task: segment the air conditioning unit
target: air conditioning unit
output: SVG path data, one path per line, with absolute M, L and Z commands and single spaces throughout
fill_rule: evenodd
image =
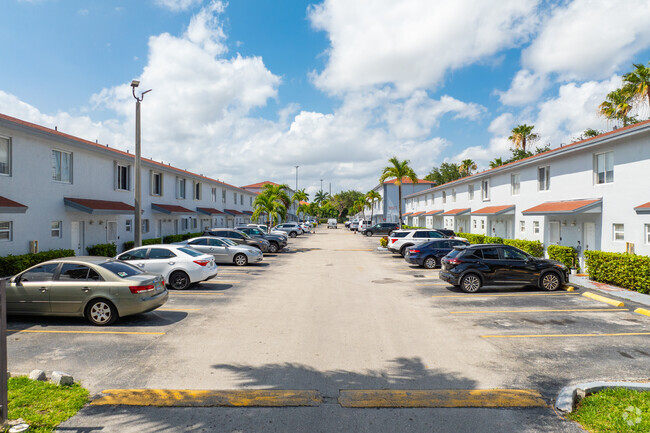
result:
M 39 241 L 37 240 L 32 240 L 30 241 L 29 242 L 29 252 L 34 254 L 39 252 Z

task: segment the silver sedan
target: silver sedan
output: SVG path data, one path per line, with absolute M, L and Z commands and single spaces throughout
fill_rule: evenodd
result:
M 186 244 L 192 248 L 207 254 L 213 255 L 217 263 L 233 263 L 239 266 L 244 266 L 250 263 L 255 263 L 263 260 L 263 253 L 257 248 L 246 245 L 239 244 L 226 238 L 218 237 L 203 236 L 201 237 L 193 238 L 186 241 Z

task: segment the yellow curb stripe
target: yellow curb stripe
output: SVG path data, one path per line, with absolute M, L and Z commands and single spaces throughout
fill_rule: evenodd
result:
M 90 405 L 117 405 L 140 406 L 189 407 L 282 407 L 319 406 L 323 401 L 318 391 L 312 390 L 226 390 L 222 391 L 212 390 L 180 390 L 158 389 L 109 389 L 102 391 L 102 395 L 92 401 Z
M 547 406 L 540 393 L 534 390 L 525 390 L 488 389 L 484 390 L 341 390 L 338 401 L 342 407 L 351 408 L 447 408 L 480 407 L 490 408 L 505 407 L 543 407 Z
M 240 282 L 241 281 L 222 280 L 212 279 L 210 280 L 205 280 L 204 282 L 210 283 L 229 284 L 239 284 Z
M 601 302 L 617 307 L 621 307 L 625 305 L 624 304 L 623 302 L 604 297 L 593 293 L 587 292 L 585 292 L 581 295 L 588 298 Z
M 540 309 L 518 310 L 498 310 L 476 311 L 453 311 L 448 313 L 453 314 L 477 314 L 510 313 L 519 313 L 542 312 L 614 312 L 629 311 L 629 309 L 619 309 L 609 308 L 597 309 Z
M 190 311 L 198 311 L 201 309 L 189 309 L 181 308 L 183 309 L 165 308 L 159 308 L 155 311 L 183 311 L 181 312 Z
M 571 292 L 575 291 L 575 288 L 571 286 L 567 286 L 563 289 L 569 292 Z
M 7 331 L 13 332 L 26 333 L 49 333 L 72 334 L 109 334 L 132 335 L 165 335 L 165 332 L 137 332 L 115 331 L 76 331 L 54 330 L 24 330 L 8 329 Z
M 463 298 L 486 297 L 515 297 L 538 296 L 560 296 L 577 295 L 580 293 L 571 293 L 562 292 L 558 293 L 544 293 L 522 294 L 496 294 L 488 295 L 490 294 L 482 295 L 469 294 L 463 295 L 434 295 L 430 297 L 434 298 Z
M 627 336 L 637 336 L 650 335 L 650 332 L 640 332 L 638 333 L 620 333 L 598 334 L 546 334 L 514 335 L 484 335 L 480 338 L 550 338 L 573 337 L 604 337 Z
M 633 311 L 636 313 L 641 314 L 643 315 L 650 316 L 650 310 L 649 310 L 642 308 L 638 308 Z

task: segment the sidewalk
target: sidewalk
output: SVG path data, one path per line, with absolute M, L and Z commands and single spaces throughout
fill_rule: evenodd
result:
M 587 289 L 598 291 L 602 293 L 617 297 L 648 306 L 650 306 L 650 295 L 637 292 L 611 285 L 597 282 L 589 280 L 588 276 L 584 276 L 570 275 L 570 283 L 581 287 Z

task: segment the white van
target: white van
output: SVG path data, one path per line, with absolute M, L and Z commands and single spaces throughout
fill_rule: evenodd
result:
M 333 218 L 329 218 L 331 219 L 328 219 L 328 223 L 327 227 L 328 229 L 332 228 L 337 229 L 337 220 Z
M 372 226 L 372 221 L 368 220 L 359 220 L 358 227 L 358 232 L 363 232 L 365 228 L 366 229 Z

